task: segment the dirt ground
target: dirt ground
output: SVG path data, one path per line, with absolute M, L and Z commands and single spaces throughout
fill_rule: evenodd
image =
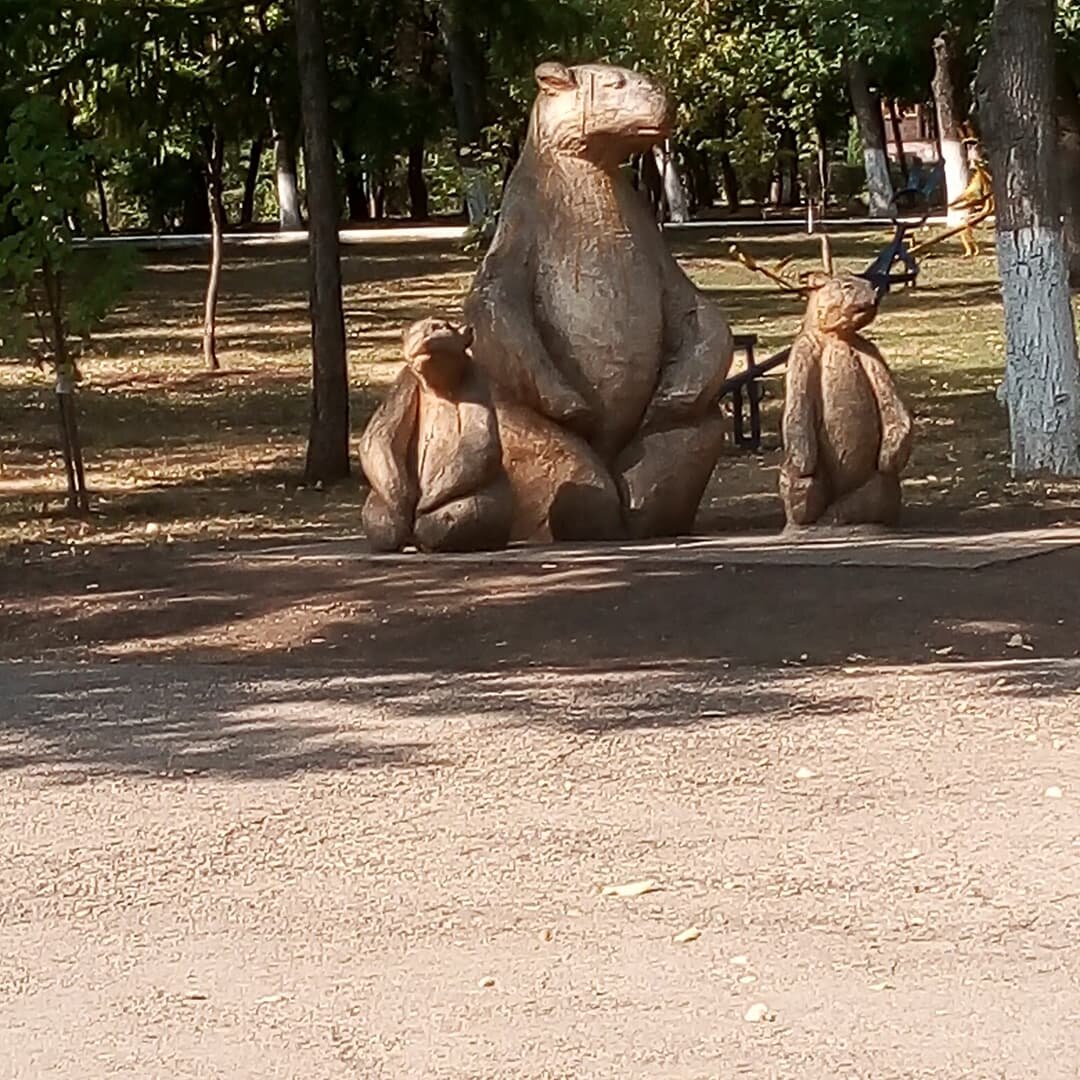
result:
M 1074 600 L 1080 548 L 974 569 L 680 563 L 663 554 L 583 560 L 554 549 L 544 562 L 264 558 L 265 544 L 50 549 L 0 564 L 0 1074 L 16 1078 L 183 1077 L 546 1078 L 1074 1078 L 1080 1054 L 1080 745 L 1080 649 Z M 632 898 L 603 894 L 603 887 L 651 881 L 657 888 Z

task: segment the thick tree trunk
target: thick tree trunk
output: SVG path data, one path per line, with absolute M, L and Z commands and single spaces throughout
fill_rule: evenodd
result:
M 1059 147 L 1059 177 L 1061 206 L 1064 222 L 1064 237 L 1071 285 L 1080 287 L 1080 99 L 1073 77 L 1059 65 L 1057 111 Z
M 483 56 L 473 32 L 466 20 L 467 4 L 462 0 L 442 0 L 439 10 L 440 30 L 446 49 L 459 142 L 459 153 L 465 188 L 464 199 L 470 225 L 489 232 L 494 218 L 494 196 L 489 176 L 481 165 L 483 118 L 485 107 Z
M 710 166 L 708 152 L 696 146 L 690 145 L 683 148 L 687 167 L 687 178 L 689 182 L 691 209 L 702 209 L 709 210 L 714 204 L 716 197 L 716 190 Z
M 346 477 L 349 472 L 349 392 L 338 234 L 340 206 L 336 182 L 336 160 L 331 131 L 329 80 L 320 0 L 294 0 L 302 110 L 304 121 L 309 219 L 310 304 L 313 342 L 313 400 L 305 476 L 309 482 L 328 482 Z
M 798 193 L 798 145 L 795 130 L 785 126 L 781 133 L 777 161 L 777 170 L 779 185 L 777 202 L 779 206 L 788 207 L 796 205 Z
M 729 150 L 721 150 L 718 155 L 725 201 L 730 212 L 734 214 L 739 211 L 741 203 L 741 195 L 738 177 Z
M 208 371 L 219 371 L 220 365 L 217 353 L 216 322 L 223 255 L 223 236 L 225 224 L 225 213 L 223 199 L 223 142 L 219 132 L 215 130 L 209 137 L 206 175 L 209 211 L 211 224 L 211 241 L 207 288 L 205 297 L 202 348 L 205 366 Z
M 993 177 L 997 224 L 997 247 L 1005 313 L 1006 369 L 1002 394 L 1009 411 L 1013 472 L 1021 477 L 1046 472 L 1058 475 L 1080 475 L 1080 376 L 1074 320 L 1070 304 L 1056 177 L 1058 141 L 1054 115 L 1054 0 L 995 0 L 987 49 L 979 68 L 977 90 L 983 138 Z
M 663 218 L 664 207 L 663 184 L 656 157 L 650 152 L 646 152 L 637 157 L 637 171 L 638 189 L 655 220 L 659 223 Z
M 418 139 L 410 145 L 408 152 L 408 187 L 411 219 L 415 221 L 426 221 L 429 216 L 429 200 L 428 189 L 424 173 L 425 151 L 423 139 Z
M 371 216 L 368 188 L 363 158 L 356 154 L 348 139 L 345 139 L 341 146 L 344 167 L 343 174 L 348 218 L 352 222 L 368 222 Z
M 961 136 L 960 120 L 954 76 L 954 45 L 950 33 L 942 32 L 933 41 L 934 67 L 932 87 L 939 140 L 945 171 L 947 202 L 951 203 L 962 195 L 969 180 L 969 170 Z M 951 210 L 948 215 L 950 224 L 959 224 L 967 217 L 964 210 Z
M 180 228 L 184 233 L 201 235 L 209 232 L 211 228 L 208 197 L 204 164 L 197 153 L 192 153 L 189 158 L 187 164 L 190 182 L 183 207 Z
M 880 100 L 870 89 L 867 69 L 861 59 L 848 63 L 848 82 L 851 99 L 863 147 L 868 195 L 868 211 L 871 217 L 889 217 L 893 193 L 884 138 L 884 123 Z
M 686 191 L 679 173 L 671 144 L 668 142 L 663 146 L 654 147 L 654 156 L 661 179 L 664 206 L 665 210 L 664 219 L 676 223 L 689 221 L 689 209 Z
M 250 226 L 254 219 L 254 205 L 264 146 L 264 138 L 260 135 L 253 140 L 250 152 L 239 222 L 240 226 Z
M 897 107 L 895 99 L 890 98 L 888 105 L 894 145 L 901 174 L 905 187 L 909 181 L 909 172 L 904 141 L 902 132 L 901 119 Z
M 344 178 L 346 191 L 347 210 L 350 222 L 365 222 L 370 221 L 371 215 L 368 193 L 363 172 L 346 169 Z
M 275 149 L 275 160 L 276 182 L 279 210 L 279 226 L 282 231 L 293 231 L 303 229 L 303 224 L 299 204 L 297 147 L 295 141 L 287 131 L 282 130 L 276 134 Z

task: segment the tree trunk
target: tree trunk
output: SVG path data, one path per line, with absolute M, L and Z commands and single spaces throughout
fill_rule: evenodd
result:
M 371 214 L 368 193 L 363 172 L 346 169 L 345 174 L 346 201 L 349 220 L 353 222 L 366 222 L 370 220 Z
M 788 207 L 796 205 L 798 192 L 798 148 L 795 130 L 785 125 L 781 133 L 777 161 L 779 185 L 777 202 L 779 206 Z
M 687 166 L 687 177 L 690 183 L 691 209 L 703 209 L 707 211 L 714 205 L 716 193 L 708 152 L 692 144 L 683 148 Z M 699 140 L 701 136 L 699 132 L 694 139 Z
M 1071 285 L 1080 287 L 1080 99 L 1073 77 L 1059 63 L 1058 76 L 1058 100 L 1059 177 L 1061 206 L 1064 222 L 1064 236 Z
M 730 212 L 734 214 L 739 211 L 741 203 L 741 195 L 738 177 L 729 151 L 725 149 L 719 152 L 719 162 L 725 201 Z
M 204 323 L 202 345 L 205 366 L 208 371 L 218 371 L 220 367 L 217 351 L 216 334 L 216 321 L 223 254 L 223 237 L 225 222 L 225 213 L 223 199 L 223 140 L 216 129 L 209 135 L 206 174 L 208 199 L 211 227 L 210 260 L 204 310 Z
M 640 155 L 638 162 L 638 169 L 639 189 L 655 220 L 659 223 L 663 218 L 663 185 L 662 178 L 656 156 L 652 153 L 646 152 Z
M 71 513 L 89 513 L 89 498 L 85 480 L 84 467 L 74 399 L 77 376 L 76 366 L 69 353 L 64 313 L 63 283 L 61 275 L 54 271 L 51 261 L 47 257 L 43 265 L 43 281 L 52 330 L 53 357 L 56 376 L 55 386 L 62 453 L 64 462 L 67 486 L 67 508 Z
M 820 196 L 820 205 L 823 217 L 828 207 L 829 196 L 828 155 L 828 143 L 824 128 L 820 121 L 816 121 L 815 126 L 816 158 Z
M 380 166 L 376 172 L 371 176 L 372 187 L 371 194 L 371 217 L 378 222 L 385 218 L 386 210 L 386 171 L 385 166 Z
M 848 82 L 851 99 L 863 147 L 868 195 L 868 212 L 871 217 L 889 217 L 893 195 L 884 135 L 884 123 L 880 100 L 870 89 L 867 69 L 861 60 L 854 60 L 848 64 Z
M 284 231 L 295 231 L 304 228 L 299 206 L 297 149 L 295 141 L 287 131 L 281 130 L 276 134 L 275 157 L 276 182 L 279 208 L 279 228 Z
M 99 162 L 95 159 L 92 163 L 99 208 L 99 218 L 103 236 L 111 234 L 108 199 L 104 181 L 104 176 Z
M 426 221 L 429 216 L 429 200 L 428 189 L 424 173 L 425 150 L 423 139 L 417 139 L 408 149 L 408 185 L 410 208 L 410 217 L 415 221 Z
M 451 88 L 459 139 L 459 155 L 465 187 L 464 199 L 470 225 L 484 232 L 490 231 L 494 217 L 494 197 L 490 180 L 482 164 L 483 115 L 485 107 L 483 54 L 465 16 L 467 5 L 461 0 L 442 0 L 439 10 L 440 31 L 444 41 L 450 74 Z
M 888 104 L 894 144 L 901 176 L 906 187 L 909 182 L 909 172 L 901 124 L 901 119 L 897 108 L 895 99 L 890 98 Z
M 1056 174 L 1058 142 L 1054 114 L 1054 0 L 995 0 L 986 52 L 980 64 L 976 83 L 983 138 L 993 177 L 997 224 L 997 247 L 1005 314 L 1006 368 L 1002 395 L 1009 411 L 1013 473 L 1021 477 L 1046 472 L 1056 475 L 1080 475 L 1080 378 L 1074 320 L 1070 304 Z
M 962 195 L 969 181 L 969 172 L 966 155 L 963 145 L 954 75 L 954 44 L 949 31 L 938 34 L 933 43 L 934 65 L 932 88 L 940 147 L 945 169 L 946 199 L 950 203 Z M 967 215 L 964 210 L 949 210 L 949 224 L 961 224 Z
M 199 158 L 198 153 L 192 153 L 187 162 L 187 168 L 190 181 L 183 206 L 180 228 L 184 233 L 201 235 L 210 232 L 211 226 L 204 164 Z
M 652 148 L 661 180 L 665 212 L 664 219 L 676 223 L 682 223 L 689 220 L 689 209 L 686 191 L 679 173 L 674 153 L 670 141 L 666 141 L 663 147 L 657 146 Z
M 371 216 L 368 191 L 363 158 L 356 154 L 347 137 L 342 143 L 341 148 L 344 165 L 343 174 L 348 218 L 352 222 L 368 222 Z
M 239 224 L 243 226 L 250 226 L 254 220 L 254 205 L 264 146 L 263 136 L 259 135 L 254 139 L 251 147 L 248 166 L 246 174 L 243 199 L 241 208 Z
M 294 0 L 302 110 L 304 121 L 309 217 L 310 304 L 313 346 L 313 399 L 305 477 L 310 483 L 329 482 L 349 475 L 349 393 L 339 249 L 339 200 L 336 182 L 336 160 L 331 131 L 328 70 L 320 0 Z

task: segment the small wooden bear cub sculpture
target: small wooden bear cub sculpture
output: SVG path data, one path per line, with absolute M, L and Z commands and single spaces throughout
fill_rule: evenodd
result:
M 512 493 L 502 467 L 499 432 L 485 379 L 474 367 L 470 353 L 472 333 L 441 320 L 427 319 L 412 324 L 404 333 L 405 367 L 367 426 L 360 444 L 360 459 L 371 488 L 363 509 L 363 522 L 370 545 L 378 551 L 396 551 L 411 543 L 428 552 L 498 549 L 507 543 L 513 515 Z
M 810 281 L 811 293 L 803 326 L 792 347 L 787 366 L 783 434 L 785 456 L 780 475 L 780 492 L 789 526 L 826 525 L 896 524 L 901 507 L 900 473 L 908 461 L 912 439 L 912 421 L 885 362 L 876 347 L 857 332 L 873 320 L 877 312 L 875 293 L 870 281 L 850 275 L 831 277 L 815 274 Z

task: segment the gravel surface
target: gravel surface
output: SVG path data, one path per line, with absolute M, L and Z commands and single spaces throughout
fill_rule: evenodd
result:
M 0 1074 L 11 1077 L 448 1078 L 723 1077 L 1074 1078 L 1080 1061 L 1080 739 L 1080 663 L 1013 647 L 1000 659 L 957 664 L 947 655 L 922 664 L 744 665 L 708 658 L 589 663 L 585 645 L 579 664 L 470 663 L 425 671 L 364 664 L 217 663 L 54 660 L 0 664 Z M 628 898 L 601 892 L 609 885 L 634 885 Z

